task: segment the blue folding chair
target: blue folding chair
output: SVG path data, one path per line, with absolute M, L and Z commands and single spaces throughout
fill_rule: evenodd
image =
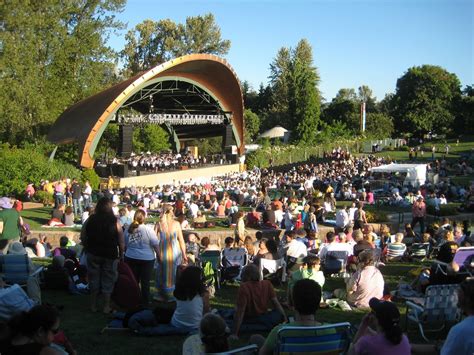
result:
M 350 323 L 341 323 L 310 327 L 302 326 L 284 326 L 277 332 L 277 341 L 276 354 L 284 355 L 297 354 L 343 354 L 347 352 L 351 341 L 350 330 Z

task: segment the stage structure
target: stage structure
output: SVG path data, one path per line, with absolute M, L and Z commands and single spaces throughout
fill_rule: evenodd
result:
M 94 165 L 94 153 L 98 143 L 107 125 L 112 122 L 118 124 L 121 140 L 119 155 L 126 157 L 131 156 L 133 128 L 145 124 L 158 124 L 167 129 L 173 141 L 174 148 L 179 151 L 188 140 L 222 136 L 224 150 L 229 152 L 232 145 L 237 145 L 238 155 L 243 155 L 244 148 L 243 98 L 238 78 L 233 70 L 225 60 L 216 56 L 207 54 L 190 54 L 164 63 L 100 92 L 73 105 L 60 115 L 49 132 L 48 139 L 55 144 L 65 144 L 77 142 L 79 146 L 79 164 L 83 167 L 91 169 Z

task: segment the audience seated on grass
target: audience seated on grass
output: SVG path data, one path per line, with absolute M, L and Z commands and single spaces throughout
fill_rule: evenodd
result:
M 378 268 L 374 266 L 374 260 L 375 256 L 373 250 L 368 250 L 359 254 L 359 262 L 357 266 L 357 270 L 350 278 L 346 279 L 346 289 L 336 289 L 333 294 L 338 298 L 345 300 L 352 306 L 360 308 L 369 308 L 369 300 L 372 298 L 382 299 L 384 287 L 384 279 L 382 274 Z
M 0 335 L 0 353 L 7 355 L 34 354 L 47 355 L 77 354 L 69 341 L 60 329 L 59 313 L 56 309 L 48 305 L 38 305 L 27 311 L 14 316 L 2 330 L 10 335 L 4 337 L 4 333 Z
M 395 236 L 395 240 L 393 243 L 389 243 L 387 246 L 387 250 L 386 259 L 388 261 L 398 261 L 402 259 L 402 258 L 405 254 L 407 249 L 406 245 L 402 242 L 404 238 L 404 237 L 403 233 L 396 233 Z
M 232 335 L 237 338 L 240 332 L 247 332 L 267 331 L 277 324 L 287 319 L 284 311 L 278 300 L 274 289 L 270 281 L 266 280 L 260 280 L 260 273 L 258 268 L 254 264 L 249 264 L 243 268 L 241 275 L 241 284 L 237 293 L 236 306 L 235 310 L 223 310 L 221 313 L 229 324 L 232 324 Z M 273 309 L 269 312 L 268 308 L 270 304 Z
M 292 290 L 294 286 L 299 280 L 306 279 L 310 279 L 318 283 L 322 290 L 324 285 L 325 281 L 324 273 L 320 269 L 320 257 L 312 255 L 307 255 L 303 260 L 303 264 L 301 265 L 299 270 L 292 272 L 288 283 L 287 296 L 290 305 L 294 304 L 293 303 L 292 298 Z
M 400 313 L 397 307 L 394 303 L 380 300 L 376 298 L 372 298 L 369 302 L 372 312 L 367 314 L 363 319 L 355 336 L 348 354 L 361 355 L 376 355 L 380 354 L 389 355 L 407 355 L 411 354 L 411 350 L 408 338 L 402 332 L 400 325 Z
M 318 283 L 310 279 L 303 279 L 296 281 L 292 289 L 292 295 L 295 312 L 295 316 L 294 320 L 290 321 L 287 325 L 292 326 L 307 326 L 309 327 L 321 325 L 316 319 L 316 313 L 320 305 L 322 293 L 321 288 Z M 273 328 L 266 338 L 262 347 L 260 350 L 260 354 L 272 354 L 276 353 L 278 331 L 285 325 L 278 325 Z M 324 330 L 330 334 L 331 334 L 331 330 Z
M 202 316 L 209 312 L 209 295 L 203 281 L 200 267 L 190 266 L 184 269 L 177 281 L 174 296 L 177 301 L 177 306 L 170 318 L 164 309 L 157 309 L 153 311 L 147 309 L 134 313 L 128 320 L 128 327 L 140 334 L 145 335 L 159 335 L 186 334 L 198 331 Z

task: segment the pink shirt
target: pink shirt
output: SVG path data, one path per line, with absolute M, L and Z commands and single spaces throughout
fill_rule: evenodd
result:
M 386 355 L 411 355 L 411 347 L 409 343 L 408 338 L 404 335 L 402 335 L 402 339 L 400 343 L 396 345 L 392 344 L 383 334 L 371 335 L 362 336 L 355 345 L 355 354 L 358 355 L 373 355 L 383 354 Z
M 347 290 L 348 292 L 347 301 L 357 307 L 369 307 L 369 300 L 374 297 L 380 300 L 383 296 L 384 282 L 383 276 L 379 270 L 374 266 L 368 266 L 363 269 L 356 271 L 347 282 Z
M 413 205 L 412 209 L 412 213 L 413 217 L 425 217 L 426 215 L 426 205 L 425 203 L 421 201 L 421 202 L 416 201 Z

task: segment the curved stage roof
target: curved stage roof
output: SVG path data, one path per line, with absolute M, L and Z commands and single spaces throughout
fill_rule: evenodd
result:
M 62 113 L 53 125 L 48 135 L 48 140 L 57 144 L 64 144 L 76 142 L 79 144 L 79 162 L 82 167 L 92 168 L 94 164 L 93 156 L 98 143 L 106 127 L 121 107 L 128 106 L 139 112 L 147 113 L 150 107 L 139 100 L 135 101 L 136 97 L 141 95 L 145 100 L 148 96 L 140 94 L 153 86 L 166 86 L 167 94 L 159 96 L 157 102 L 153 101 L 153 105 L 158 108 L 163 105 L 173 113 L 177 112 L 177 106 L 188 105 L 195 107 L 197 114 L 212 113 L 217 110 L 228 113 L 232 113 L 231 121 L 239 152 L 242 155 L 244 145 L 243 98 L 239 82 L 236 73 L 225 60 L 214 55 L 206 54 L 190 54 L 164 63 L 100 92 L 75 104 Z M 174 126 L 177 137 L 181 140 L 219 135 L 221 127 L 209 125 L 201 126 Z M 201 93 L 197 95 L 192 93 L 191 86 Z M 197 101 L 201 101 L 199 106 Z

